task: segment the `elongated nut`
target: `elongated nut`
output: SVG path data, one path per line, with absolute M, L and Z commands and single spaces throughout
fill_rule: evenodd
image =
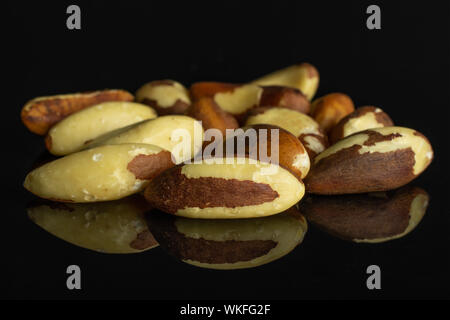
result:
M 120 200 L 85 204 L 59 203 L 48 201 L 40 201 L 32 203 L 27 209 L 28 215 L 31 220 L 45 230 L 57 237 L 75 245 L 102 253 L 121 254 L 136 253 L 148 250 L 159 245 L 149 230 L 144 213 L 149 209 L 142 197 L 132 196 Z
M 170 152 L 164 150 L 156 146 L 144 144 L 124 144 L 120 145 L 109 145 L 78 152 L 48 163 L 30 172 L 25 178 L 24 187 L 35 195 L 45 199 L 64 202 L 90 202 L 116 200 L 143 190 L 150 180 L 166 169 L 173 166 Z
M 273 163 L 277 163 L 281 166 L 302 179 L 306 176 L 310 168 L 310 160 L 306 149 L 296 136 L 285 130 L 277 126 L 264 124 L 257 124 L 244 127 L 242 132 L 238 132 L 234 138 L 234 154 L 238 153 L 238 143 L 241 138 L 245 143 L 245 156 L 265 162 L 270 159 Z M 257 138 L 252 142 L 252 133 Z
M 331 129 L 343 118 L 347 115 L 351 113 L 355 110 L 353 102 L 350 97 L 344 94 L 340 93 L 331 93 L 313 101 L 311 105 L 311 116 L 319 123 L 320 127 L 324 132 L 328 134 Z
M 85 144 L 102 135 L 113 130 L 120 128 L 148 119 L 156 118 L 157 114 L 153 109 L 145 105 L 131 102 L 107 102 L 86 108 L 67 117 L 52 127 L 45 139 L 47 148 L 49 152 L 55 155 L 66 155 L 81 150 Z
M 179 163 L 192 158 L 201 150 L 203 138 L 203 130 L 201 124 L 191 117 L 179 115 L 168 115 L 149 120 L 145 120 L 141 122 L 122 128 L 110 132 L 88 143 L 85 147 L 90 148 L 106 145 L 129 143 L 138 143 L 151 144 L 162 148 L 171 152 L 174 158 L 174 163 Z
M 299 204 L 300 210 L 306 216 L 308 220 L 326 232 L 345 240 L 368 243 L 378 243 L 400 238 L 412 231 L 418 225 L 425 213 L 429 200 L 429 196 L 423 189 L 415 187 L 406 187 L 398 190 L 392 195 L 386 193 L 379 195 L 368 194 L 360 195 L 326 196 L 314 196 L 306 199 Z
M 164 250 L 184 262 L 202 268 L 227 270 L 257 267 L 281 258 L 289 253 L 301 243 L 307 231 L 307 222 L 294 206 L 283 213 L 268 217 L 248 219 L 233 219 L 222 221 L 210 219 L 191 219 L 171 216 L 156 210 L 148 213 L 149 228 Z
M 329 140 L 331 144 L 332 144 L 343 138 L 352 134 L 358 132 L 373 128 L 378 128 L 382 127 L 393 126 L 394 124 L 392 120 L 384 111 L 379 108 L 371 106 L 365 106 L 356 109 L 356 110 L 340 120 L 336 126 L 334 126 L 329 135 Z
M 45 135 L 52 126 L 71 114 L 93 105 L 108 101 L 133 101 L 134 96 L 125 90 L 108 89 L 108 90 L 60 95 L 41 97 L 33 99 L 27 102 L 22 109 L 21 114 L 22 123 L 32 132 L 41 135 Z
M 204 97 L 197 100 L 191 105 L 187 111 L 187 115 L 198 120 L 202 122 L 203 130 L 216 129 L 220 131 L 223 136 L 227 135 L 226 134 L 226 129 L 236 129 L 240 127 L 236 119 L 230 114 L 221 109 L 213 99 L 208 97 Z
M 308 192 L 318 194 L 342 194 L 361 193 L 391 190 L 402 186 L 413 180 L 425 170 L 433 159 L 433 150 L 427 138 L 420 133 L 412 129 L 400 127 L 385 127 L 363 131 L 344 138 L 324 151 L 315 158 L 310 171 L 305 180 Z
M 191 95 L 194 101 L 204 97 L 209 97 L 213 99 L 220 108 L 236 117 L 238 121 L 243 122 L 249 110 L 253 108 L 266 106 L 281 107 L 292 109 L 305 113 L 309 113 L 310 104 L 306 97 L 299 90 L 292 88 L 277 86 L 269 86 L 265 87 L 252 84 L 235 84 L 216 82 L 199 82 L 192 85 L 190 89 Z
M 285 169 L 273 164 L 264 163 L 253 159 L 234 157 L 224 157 L 222 163 L 209 162 L 206 160 L 190 164 L 182 164 L 168 170 L 151 181 L 145 192 L 145 196 L 150 205 L 165 212 L 181 216 L 206 219 L 213 218 L 219 219 L 261 217 L 278 213 L 288 209 L 298 202 L 304 195 L 304 184 Z
M 284 129 L 290 132 L 300 140 L 307 151 L 311 160 L 328 146 L 327 138 L 320 129 L 318 123 L 310 117 L 306 115 L 296 111 L 283 108 L 265 108 L 259 108 L 252 110 L 246 122 L 246 125 L 265 124 L 275 125 Z
M 156 110 L 159 115 L 184 114 L 191 103 L 188 90 L 180 83 L 172 80 L 160 80 L 154 81 L 145 84 L 136 91 L 136 101 L 137 101 L 150 106 Z
M 308 100 L 312 99 L 316 92 L 319 84 L 319 72 L 314 66 L 308 63 L 300 63 L 274 72 L 253 81 L 250 83 L 266 86 L 282 86 L 295 88 L 301 91 L 306 96 Z

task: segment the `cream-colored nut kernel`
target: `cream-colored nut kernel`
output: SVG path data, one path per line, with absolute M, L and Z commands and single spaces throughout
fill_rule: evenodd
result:
M 365 106 L 357 109 L 353 112 L 342 119 L 339 122 L 331 131 L 329 136 L 330 143 L 334 143 L 339 140 L 354 133 L 373 128 L 377 128 L 389 126 L 394 126 L 393 122 L 389 116 L 379 108 L 371 106 Z
M 263 89 L 259 86 L 249 84 L 240 86 L 229 92 L 218 93 L 214 95 L 214 101 L 225 111 L 235 115 L 241 114 L 245 112 L 253 107 L 258 105 Z
M 210 162 L 206 160 L 190 164 L 184 164 L 168 170 L 153 180 L 145 190 L 145 196 L 152 206 L 168 213 L 186 217 L 207 219 L 212 218 L 218 219 L 260 217 L 271 215 L 284 211 L 296 204 L 304 195 L 304 185 L 297 177 L 278 165 L 265 163 L 252 159 L 237 157 L 224 157 L 222 163 Z
M 352 100 L 349 96 L 342 93 L 331 93 L 317 99 L 312 102 L 311 107 L 311 116 L 318 122 L 320 127 L 324 132 L 328 134 L 337 123 L 343 118 L 347 115 L 351 113 L 355 110 L 354 105 Z
M 203 139 L 203 129 L 200 123 L 193 118 L 187 116 L 177 115 L 169 115 L 150 120 L 146 120 L 108 133 L 94 140 L 90 143 L 86 145 L 86 148 L 91 148 L 103 145 L 107 145 L 127 143 L 142 143 L 155 145 L 171 152 L 177 164 L 192 158 L 201 150 Z
M 42 201 L 33 204 L 27 208 L 28 215 L 32 221 L 48 232 L 57 237 L 77 246 L 103 253 L 120 254 L 136 253 L 148 250 L 159 245 L 148 229 L 144 214 L 149 209 L 141 197 L 128 197 L 120 200 L 85 204 L 65 203 L 58 203 L 47 201 Z
M 302 63 L 288 67 L 269 74 L 251 82 L 263 86 L 274 86 L 272 85 L 291 87 L 298 89 L 310 100 L 312 99 L 316 92 L 319 84 L 319 73 L 315 67 L 308 63 Z
M 148 184 L 148 180 L 170 167 L 174 165 L 169 152 L 159 147 L 146 144 L 123 144 L 103 146 L 75 153 L 45 164 L 29 173 L 25 178 L 24 187 L 34 194 L 42 198 L 64 202 L 90 202 L 116 200 L 141 191 Z
M 402 186 L 411 181 L 427 168 L 433 157 L 433 151 L 430 143 L 423 135 L 412 129 L 400 127 L 384 127 L 364 131 L 356 133 L 341 140 L 324 151 L 315 158 L 309 174 L 305 181 L 309 192 L 321 194 L 336 194 L 359 193 L 390 190 Z
M 162 248 L 183 262 L 203 268 L 226 270 L 252 268 L 274 261 L 286 255 L 301 243 L 307 231 L 307 222 L 294 206 L 283 213 L 268 217 L 248 219 L 233 219 L 222 221 L 207 219 L 190 219 L 170 216 L 157 211 L 152 211 L 148 216 L 150 229 L 160 243 Z
M 310 222 L 317 225 L 320 229 L 345 240 L 368 243 L 378 243 L 400 238 L 412 231 L 418 225 L 425 213 L 428 205 L 429 195 L 421 188 L 407 186 L 396 190 L 395 193 L 385 192 L 381 195 L 375 193 L 369 194 L 334 196 L 310 196 L 299 204 L 300 209 Z
M 143 103 L 155 108 L 159 115 L 178 114 L 183 114 L 187 109 L 191 103 L 188 90 L 180 83 L 172 80 L 160 80 L 147 83 L 137 90 L 136 95 L 136 101 Z
M 57 155 L 66 155 L 81 150 L 85 144 L 102 135 L 110 131 L 139 122 L 144 120 L 156 118 L 157 114 L 152 108 L 142 104 L 130 102 L 107 102 L 86 108 L 67 117 L 51 128 L 46 138 L 46 146 L 50 153 Z
M 296 111 L 284 108 L 258 108 L 252 111 L 251 115 L 247 118 L 246 125 L 267 124 L 278 126 L 288 131 L 298 138 L 306 149 L 311 159 L 324 150 L 327 146 L 327 139 L 320 129 L 318 123 L 313 119 L 307 115 Z
M 88 107 L 94 105 L 108 101 L 133 101 L 133 95 L 124 90 L 109 89 L 99 91 L 79 93 L 39 97 L 28 101 L 22 109 L 21 114 L 22 121 L 31 132 L 41 135 L 45 135 L 52 126 L 71 114 Z

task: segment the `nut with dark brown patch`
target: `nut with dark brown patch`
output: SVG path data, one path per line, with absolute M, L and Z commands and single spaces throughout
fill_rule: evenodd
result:
M 266 106 L 287 108 L 296 110 L 305 113 L 309 112 L 310 104 L 306 97 L 298 90 L 292 88 L 277 86 L 260 86 L 252 84 L 235 84 L 216 82 L 199 82 L 193 84 L 190 89 L 191 96 L 194 101 L 206 97 L 212 98 L 220 108 L 236 117 L 238 121 L 243 122 L 249 110 L 253 108 Z
M 38 201 L 31 204 L 27 209 L 28 215 L 31 220 L 45 230 L 57 237 L 75 245 L 98 252 L 118 254 L 136 253 L 148 250 L 157 246 L 158 244 L 149 230 L 144 214 L 149 209 L 145 200 L 140 196 L 134 196 L 115 201 L 84 204 L 77 204 L 69 203 L 65 204 L 47 201 Z
M 342 194 L 361 193 L 391 190 L 402 186 L 413 180 L 425 170 L 433 159 L 433 151 L 428 139 L 415 130 L 401 127 L 385 127 L 363 131 L 344 138 L 321 153 L 314 160 L 310 171 L 305 180 L 308 192 L 318 194 Z
M 286 255 L 302 242 L 307 229 L 307 222 L 294 206 L 285 212 L 269 217 L 253 219 L 235 219 L 222 221 L 203 219 L 190 219 L 170 216 L 156 210 L 152 211 L 147 214 L 150 229 L 162 248 L 181 261 L 199 267 L 213 269 L 239 269 L 256 267 L 278 259 Z
M 284 86 L 298 89 L 306 96 L 308 100 L 312 99 L 316 92 L 319 84 L 319 72 L 314 66 L 308 63 L 300 63 L 274 72 L 253 81 L 252 83 L 264 86 Z
M 141 191 L 148 184 L 150 180 L 165 169 L 174 166 L 170 153 L 156 146 L 145 144 L 122 144 L 103 146 L 75 153 L 45 164 L 34 170 L 27 175 L 24 184 L 25 188 L 41 198 L 64 202 L 90 202 L 116 200 Z
M 320 127 L 324 132 L 328 134 L 331 129 L 343 118 L 347 115 L 351 113 L 355 110 L 354 105 L 352 99 L 348 96 L 342 93 L 332 93 L 316 99 L 312 102 L 311 107 L 311 116 L 319 123 Z
M 207 219 L 212 218 L 224 219 L 258 217 L 272 215 L 284 211 L 298 202 L 304 194 L 304 187 L 301 181 L 287 170 L 275 164 L 264 163 L 257 160 L 241 157 L 223 157 L 225 158 L 206 159 L 190 164 L 183 164 L 167 170 L 151 181 L 145 191 L 145 197 L 152 207 L 159 209 L 168 213 L 186 217 Z
M 180 83 L 172 80 L 160 80 L 154 81 L 145 84 L 136 91 L 136 101 L 146 104 L 152 107 L 157 111 L 159 115 L 184 114 L 191 103 L 188 90 Z
M 328 141 L 326 135 L 324 135 L 316 121 L 309 116 L 296 111 L 283 108 L 273 108 L 261 107 L 251 111 L 245 125 L 264 124 L 275 125 L 286 130 L 295 136 L 300 140 L 307 151 L 311 160 L 328 146 Z
M 331 144 L 336 142 L 341 139 L 354 133 L 373 128 L 378 128 L 382 127 L 393 126 L 394 124 L 391 118 L 384 111 L 379 108 L 372 106 L 366 106 L 355 109 L 356 110 L 339 121 L 337 125 L 333 127 L 329 135 L 329 140 Z
M 83 109 L 103 102 L 112 101 L 133 101 L 134 96 L 125 90 L 106 90 L 90 92 L 40 97 L 31 100 L 26 103 L 22 109 L 21 114 L 22 123 L 32 132 L 41 135 L 45 135 L 52 126 L 71 114 Z
M 411 231 L 418 225 L 425 213 L 429 199 L 428 194 L 420 188 L 414 187 L 405 187 L 392 193 L 333 196 L 311 196 L 303 200 L 299 206 L 301 211 L 309 221 L 328 233 L 340 238 L 356 242 L 379 243 L 403 237 Z

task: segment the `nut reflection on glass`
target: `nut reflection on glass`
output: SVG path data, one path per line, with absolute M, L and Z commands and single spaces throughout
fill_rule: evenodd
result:
M 425 213 L 429 200 L 428 194 L 421 188 L 408 186 L 391 192 L 385 192 L 357 195 L 333 196 L 312 196 L 302 201 L 299 205 L 300 210 L 307 220 L 326 232 L 340 238 L 356 242 L 376 243 L 388 241 L 402 237 L 409 233 L 418 225 Z
M 250 268 L 262 265 L 278 259 L 287 254 L 302 242 L 307 229 L 307 222 L 295 207 L 282 213 L 268 217 L 248 219 L 215 220 L 201 219 L 193 219 L 171 216 L 156 210 L 150 211 L 147 215 L 150 230 L 162 248 L 183 262 L 203 268 L 218 269 L 235 269 Z
M 157 243 L 148 229 L 144 213 L 149 208 L 141 197 L 134 196 L 115 201 L 85 204 L 61 203 L 40 200 L 33 203 L 27 209 L 30 219 L 42 228 L 55 236 L 75 245 L 103 253 L 134 253 L 144 251 L 156 247 Z

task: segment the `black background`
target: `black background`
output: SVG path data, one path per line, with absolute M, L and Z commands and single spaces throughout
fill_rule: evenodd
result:
M 450 298 L 450 217 L 447 206 L 449 187 L 448 163 L 450 64 L 449 3 L 442 1 L 413 3 L 409 1 L 401 2 L 303 1 L 266 3 L 241 1 L 201 2 L 135 1 L 55 2 L 51 4 L 39 2 L 22 3 L 15 1 L 4 5 L 2 19 L 6 24 L 3 29 L 4 77 L 2 106 L 3 156 L 2 184 L 3 206 L 1 273 L 1 298 L 146 298 L 150 299 L 201 298 L 289 299 L 356 298 Z M 233 271 L 218 271 L 201 269 L 178 262 L 159 248 L 136 255 L 105 255 L 77 247 L 51 236 L 27 219 L 25 205 L 33 197 L 22 188 L 22 182 L 31 165 L 44 149 L 42 138 L 29 133 L 20 122 L 20 109 L 27 100 L 37 96 L 110 88 L 121 88 L 134 92 L 140 85 L 151 80 L 171 78 L 188 85 L 195 81 L 208 80 L 244 82 L 289 65 L 307 60 L 319 69 L 321 81 L 317 96 L 336 91 L 349 94 L 357 106 L 369 104 L 382 107 L 398 125 L 417 129 L 429 138 L 435 150 L 435 161 L 415 183 L 431 195 L 429 210 L 418 228 L 405 238 L 378 245 L 363 245 L 341 241 L 310 227 L 303 244 L 286 257 L 267 265 L 253 269 Z M 66 290 L 66 266 L 78 264 L 82 271 L 82 291 Z M 371 291 L 366 288 L 366 267 L 372 264 L 380 265 L 382 272 L 382 289 Z M 82 29 L 78 31 L 66 29 L 66 7 L 71 4 L 81 5 Z M 373 3 L 381 6 L 382 30 L 367 30 L 366 25 L 366 7 Z

